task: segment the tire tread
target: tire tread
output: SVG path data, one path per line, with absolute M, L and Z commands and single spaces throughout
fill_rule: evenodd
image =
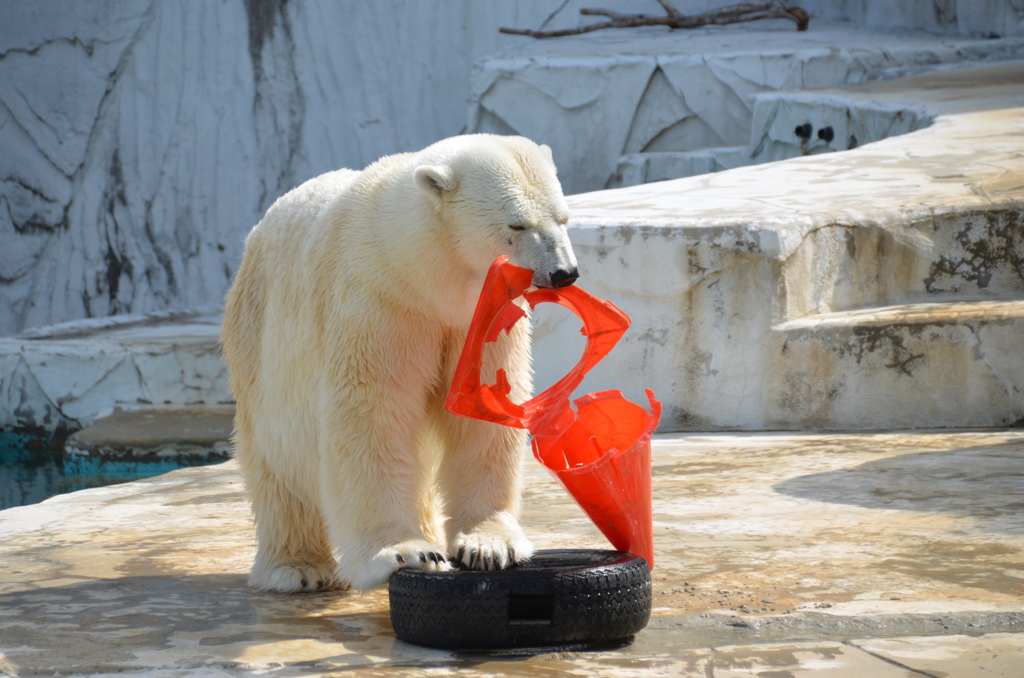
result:
M 577 643 L 602 643 L 627 638 L 642 630 L 649 620 L 652 602 L 650 572 L 645 561 L 638 556 L 611 551 L 567 551 L 539 551 L 532 563 L 499 572 L 457 572 L 441 573 L 402 569 L 392 577 L 390 584 L 391 621 L 398 638 L 411 643 L 446 649 L 497 649 Z M 509 595 L 551 596 L 553 604 L 551 624 L 531 622 L 509 623 Z

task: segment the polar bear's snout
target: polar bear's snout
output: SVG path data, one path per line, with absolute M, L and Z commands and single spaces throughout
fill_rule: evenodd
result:
M 512 263 L 534 271 L 532 282 L 538 288 L 559 288 L 571 285 L 579 278 L 578 264 L 564 224 L 555 223 L 526 229 L 521 238 L 517 250 L 512 253 Z
M 579 269 L 574 259 L 571 263 L 564 263 L 554 267 L 533 267 L 534 272 L 533 283 L 536 287 L 547 288 L 560 288 L 569 286 L 575 283 L 579 276 Z
M 579 277 L 578 267 L 574 267 L 570 270 L 565 270 L 561 269 L 552 274 L 551 279 L 552 287 L 557 288 L 565 287 L 573 284 Z

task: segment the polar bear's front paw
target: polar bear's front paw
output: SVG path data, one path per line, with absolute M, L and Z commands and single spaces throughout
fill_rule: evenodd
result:
M 422 540 L 409 540 L 383 548 L 374 555 L 366 566 L 359 569 L 352 578 L 354 587 L 363 590 L 369 590 L 384 584 L 397 569 L 410 568 L 432 571 L 450 571 L 452 567 L 445 555 L 445 548 Z
M 529 559 L 533 554 L 533 546 L 519 527 L 492 523 L 486 523 L 467 533 L 458 533 L 453 540 L 450 551 L 453 559 L 468 569 L 486 571 L 504 569 L 515 564 Z
M 417 541 L 410 541 L 398 544 L 383 551 L 393 555 L 398 568 L 414 568 L 432 571 L 446 571 L 452 569 L 444 553 L 444 548 L 427 542 Z
M 313 563 L 301 560 L 252 570 L 249 580 L 250 587 L 262 590 L 286 593 L 325 591 L 341 587 L 335 576 L 333 563 Z

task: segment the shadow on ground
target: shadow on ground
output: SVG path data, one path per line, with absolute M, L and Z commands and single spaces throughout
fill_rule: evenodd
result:
M 858 466 L 796 477 L 774 485 L 772 489 L 791 496 L 831 503 L 854 505 L 869 508 L 953 513 L 980 519 L 993 528 L 1016 533 L 1024 532 L 1020 516 L 1024 515 L 1024 445 L 1019 439 L 1002 443 L 943 451 L 913 453 L 869 461 Z

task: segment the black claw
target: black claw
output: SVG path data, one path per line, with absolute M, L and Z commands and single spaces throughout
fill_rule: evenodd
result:
M 508 552 L 509 560 L 509 564 L 512 565 L 516 563 L 516 553 L 514 547 L 509 547 Z
M 427 557 L 424 552 L 420 552 L 419 555 L 419 559 L 421 563 L 426 563 L 427 561 Z
M 489 572 L 492 568 L 493 562 L 491 554 L 488 554 L 483 557 L 483 569 Z
M 442 563 L 447 563 L 447 560 L 443 554 L 437 554 L 438 560 Z
M 404 564 L 405 562 L 405 558 L 400 554 L 396 554 L 396 559 L 399 564 Z
M 457 561 L 462 562 L 465 554 L 465 546 L 461 546 L 458 551 L 456 558 Z
M 304 576 L 301 580 L 301 587 L 305 589 L 308 585 L 308 581 Z
M 470 552 L 469 557 L 469 567 L 475 568 L 478 562 L 478 553 L 477 549 L 473 548 Z
M 438 564 L 438 555 L 433 552 L 429 552 L 429 557 L 434 564 Z

